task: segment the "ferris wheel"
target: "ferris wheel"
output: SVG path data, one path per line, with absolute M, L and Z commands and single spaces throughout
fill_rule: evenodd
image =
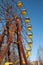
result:
M 0 0 L 0 63 L 4 61 L 3 60 L 5 57 L 7 53 L 8 58 L 7 56 L 8 60 L 5 62 L 9 61 L 10 62 L 11 61 L 10 54 L 11 54 L 10 51 L 12 47 L 11 44 L 15 45 L 16 43 L 17 45 L 18 50 L 19 54 L 20 62 L 21 65 L 24 64 L 28 65 L 28 60 L 27 62 L 28 57 L 32 56 L 31 55 L 32 45 L 32 34 L 33 36 L 32 30 L 32 26 L 30 22 L 30 17 L 29 19 L 28 13 L 23 4 L 22 0 Z M 23 61 L 22 56 L 23 54 L 24 59 Z M 4 47 L 3 48 L 3 46 L 4 46 Z

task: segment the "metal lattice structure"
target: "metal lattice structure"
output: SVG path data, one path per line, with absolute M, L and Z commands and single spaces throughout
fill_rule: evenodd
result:
M 14 65 L 14 62 L 12 58 L 14 57 L 12 56 L 12 58 L 11 58 L 11 52 L 13 53 L 14 56 L 14 50 L 15 50 L 14 48 L 16 48 L 14 47 L 15 43 L 17 45 L 17 48 L 18 48 L 19 58 L 20 59 L 20 65 L 22 65 L 23 63 L 27 65 L 29 64 L 27 59 L 31 55 L 31 50 L 32 50 L 32 25 L 30 24 L 30 18 L 27 16 L 27 10 L 26 9 L 24 9 L 24 6 L 21 0 L 19 1 L 19 0 L 0 0 L 0 64 L 3 62 L 4 59 L 6 63 L 8 61 L 8 62 L 13 62 Z M 26 45 L 28 46 L 28 48 L 26 48 Z M 11 51 L 12 48 L 13 47 L 13 50 Z M 23 60 L 23 58 L 25 59 Z M 23 58 L 22 58 L 23 55 Z M 12 46 L 13 45 L 13 46 Z

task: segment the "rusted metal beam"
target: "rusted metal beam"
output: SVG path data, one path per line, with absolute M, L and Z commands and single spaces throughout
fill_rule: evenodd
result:
M 0 37 L 0 56 L 1 54 L 1 48 L 2 44 L 5 34 L 5 33 L 4 31 Z
M 5 33 L 4 31 L 0 37 L 0 45 L 1 45 L 5 35 Z
M 20 64 L 21 65 L 22 65 L 22 60 L 21 51 L 19 43 L 19 39 L 18 41 L 19 37 L 19 32 L 18 34 L 19 31 L 18 26 L 17 24 L 17 39 L 18 45 L 17 43 L 18 49 L 19 56 Z
M 9 36 L 7 42 L 7 44 L 5 48 L 0 57 L 0 61 L 1 63 L 4 57 L 8 51 L 10 45 L 12 41 L 12 39 L 14 35 L 16 28 L 15 24 L 13 28 L 9 33 Z
M 23 55 L 26 65 L 28 65 L 28 63 L 25 52 L 23 47 L 22 42 L 21 30 L 21 24 L 20 26 L 21 21 L 18 19 L 17 18 L 16 23 L 18 26 L 18 40 L 19 48 Z M 20 54 L 20 59 L 21 65 L 22 65 L 22 61 L 21 56 Z

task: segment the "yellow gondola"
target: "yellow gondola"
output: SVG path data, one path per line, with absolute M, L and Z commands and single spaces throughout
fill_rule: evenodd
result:
M 27 13 L 28 12 L 24 9 L 23 11 L 22 9 L 22 15 L 24 15 L 24 17 Z
M 30 48 L 26 48 L 26 51 L 31 51 L 31 49 Z
M 13 65 L 13 63 L 11 62 L 6 62 L 5 65 Z
M 32 42 L 29 42 L 28 45 L 31 49 L 32 47 Z
M 29 58 L 27 57 L 31 56 L 31 52 L 29 50 L 26 54 L 26 58 Z
M 30 18 L 26 17 L 25 20 L 26 23 L 29 23 L 30 22 Z
M 24 5 L 23 4 L 20 0 L 17 4 L 17 7 L 20 8 Z
M 30 31 L 32 30 L 32 26 L 31 25 L 27 27 L 27 30 Z
M 30 39 L 32 39 L 32 34 L 29 34 L 28 37 Z
M 28 52 L 28 57 L 31 56 L 31 52 Z

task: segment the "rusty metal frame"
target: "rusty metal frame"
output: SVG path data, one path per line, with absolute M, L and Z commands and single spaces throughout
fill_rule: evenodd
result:
M 8 52 L 10 44 L 11 44 L 14 34 L 16 30 L 16 26 L 17 28 L 17 41 L 18 43 L 17 42 L 18 48 L 19 55 L 20 61 L 20 65 L 22 65 L 22 59 L 21 52 L 23 56 L 25 61 L 26 65 L 28 65 L 28 63 L 25 52 L 23 47 L 22 42 L 21 29 L 21 25 L 20 24 L 21 22 L 19 18 L 15 16 L 13 16 L 13 17 L 15 21 L 15 23 L 12 30 L 9 32 L 9 34 L 6 47 L 5 48 L 0 57 L 0 61 L 1 63 L 3 59 L 7 52 Z

